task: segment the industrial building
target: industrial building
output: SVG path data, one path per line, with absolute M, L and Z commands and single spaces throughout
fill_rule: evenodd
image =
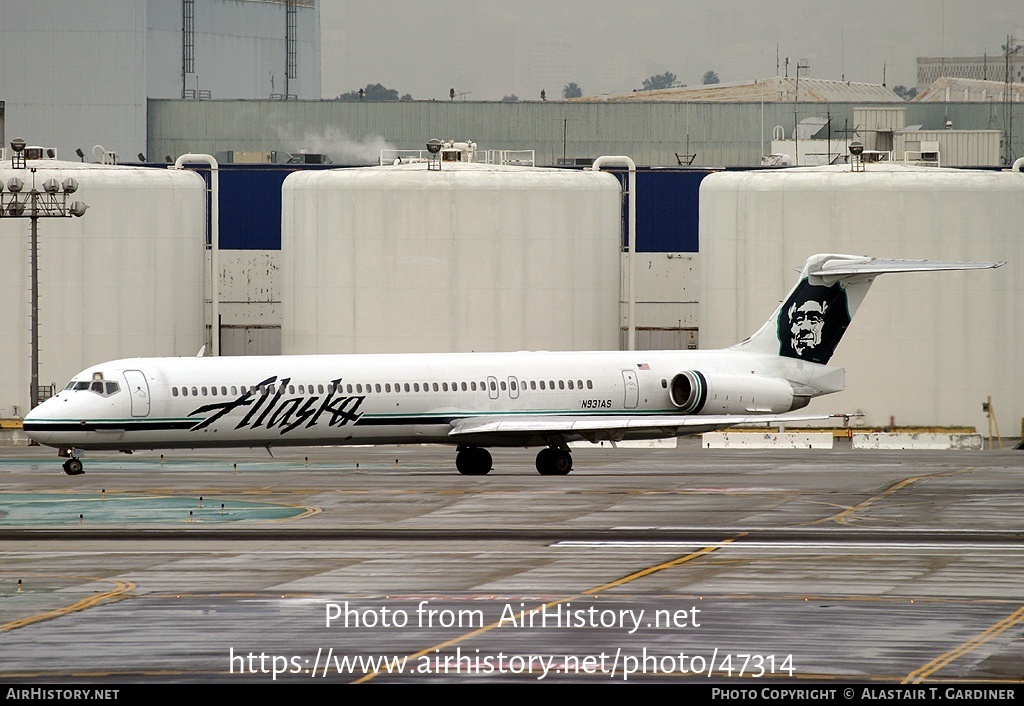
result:
M 214 99 L 315 99 L 320 97 L 320 42 L 319 15 L 314 0 L 82 0 L 5 0 L 0 7 L 0 99 L 6 103 L 6 137 L 23 136 L 34 144 L 55 148 L 59 159 L 74 160 L 79 149 L 90 162 L 105 153 L 111 161 L 135 161 L 147 151 L 147 100 L 166 98 L 195 101 Z M 3 127 L 0 119 L 0 144 L 6 144 Z
M 1011 49 L 1005 53 L 968 57 L 917 57 L 917 90 L 919 94 L 927 90 L 937 81 L 945 78 L 978 80 L 999 83 L 1024 83 L 1024 54 L 1020 53 L 1021 45 L 1011 39 Z
M 19 83 L 0 84 L 9 137 L 18 131 L 67 160 L 69 148 L 85 146 L 84 160 L 102 162 L 137 152 L 151 166 L 105 172 L 97 165 L 40 160 L 39 171 L 83 169 L 79 182 L 90 212 L 77 221 L 46 222 L 41 255 L 41 384 L 58 383 L 96 360 L 133 355 L 191 355 L 216 340 L 223 354 L 374 351 L 565 349 L 624 347 L 631 327 L 639 348 L 708 348 L 733 344 L 759 326 L 788 285 L 790 268 L 821 251 L 913 258 L 1008 260 L 1012 265 L 993 274 L 928 275 L 877 285 L 839 353 L 850 372 L 840 411 L 863 411 L 865 424 L 984 424 L 979 401 L 992 393 L 1004 419 L 1024 417 L 1015 380 L 1021 282 L 1012 269 L 1022 254 L 1011 233 L 1021 214 L 1023 175 L 1004 171 L 1024 150 L 1024 106 L 1015 90 L 904 102 L 884 86 L 792 77 L 574 101 L 484 102 L 314 100 L 319 89 L 317 11 L 312 1 L 177 3 L 108 1 L 114 31 L 128 33 L 115 84 L 98 91 L 90 120 L 71 127 L 61 96 Z M 472 139 L 481 148 L 532 151 L 531 165 L 454 163 L 434 174 L 425 163 L 377 166 L 384 151 L 422 149 L 427 138 Z M 0 223 L 8 266 L 8 301 L 26 301 L 26 223 Z M 627 155 L 635 161 L 636 249 L 626 253 L 626 173 L 600 174 L 585 168 L 602 155 Z M 19 414 L 26 404 L 25 333 L 4 339 L 5 355 L 18 362 L 0 400 L 0 415 Z M 188 153 L 219 155 L 220 192 L 210 195 L 211 174 L 152 168 Z M 5 31 L 22 50 L 44 23 L 44 12 Z M 866 147 L 865 171 L 850 172 L 847 146 L 856 139 Z M 54 122 L 21 123 L 29 109 L 54 104 Z M 240 46 L 261 58 L 243 69 L 230 65 Z M 26 309 L 9 308 L 9 330 L 25 331 Z M 215 244 L 206 223 L 213 198 L 221 210 Z M 805 169 L 758 169 L 775 155 L 777 164 L 822 165 Z M 635 309 L 630 317 L 625 285 L 635 269 Z M 301 155 L 300 164 L 272 165 L 274 153 Z M 908 320 L 918 333 L 910 341 L 891 334 Z M 58 33 L 71 26 L 67 13 L 53 20 Z M 165 281 L 168 265 L 182 274 Z

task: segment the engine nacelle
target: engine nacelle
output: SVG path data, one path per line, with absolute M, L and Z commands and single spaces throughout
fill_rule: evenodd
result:
M 753 375 L 705 374 L 698 371 L 685 371 L 673 376 L 668 392 L 672 403 L 685 414 L 743 414 L 766 413 L 780 414 L 805 407 L 809 401 L 809 397 L 795 394 L 793 385 L 786 380 Z

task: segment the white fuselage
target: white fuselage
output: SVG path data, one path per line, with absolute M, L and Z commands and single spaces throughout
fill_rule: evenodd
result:
M 437 443 L 512 446 L 547 445 L 552 435 L 543 431 L 452 437 L 453 424 L 470 420 L 532 420 L 539 430 L 545 418 L 571 419 L 664 417 L 668 415 L 780 414 L 804 405 L 807 397 L 843 389 L 841 369 L 776 356 L 725 350 L 721 351 L 553 352 L 122 359 L 95 366 L 78 374 L 64 390 L 32 411 L 25 420 L 25 430 L 37 442 L 64 449 L 134 449 L 395 443 Z M 696 370 L 713 382 L 697 410 L 682 410 L 669 393 L 674 376 Z M 616 438 L 667 436 L 682 432 L 653 433 L 649 430 L 621 430 Z M 796 388 L 804 398 L 799 404 L 784 392 Z M 560 441 L 588 436 L 559 433 Z

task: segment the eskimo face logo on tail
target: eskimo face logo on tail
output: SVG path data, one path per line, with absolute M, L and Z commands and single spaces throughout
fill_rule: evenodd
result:
M 850 323 L 850 318 L 846 291 L 839 282 L 828 287 L 811 284 L 804 278 L 781 308 L 778 320 L 778 334 L 781 356 L 802 359 L 817 363 L 827 363 Z

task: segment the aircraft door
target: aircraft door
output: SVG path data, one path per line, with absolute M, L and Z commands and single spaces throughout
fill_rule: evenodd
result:
M 490 399 L 498 399 L 498 386 L 496 377 L 492 376 L 487 376 L 487 383 L 488 392 Z
M 512 399 L 518 399 L 519 395 L 519 383 L 517 378 L 513 376 L 508 377 L 509 393 L 509 397 Z
M 131 412 L 133 417 L 147 417 L 150 411 L 150 399 L 148 383 L 144 373 L 138 370 L 124 370 L 124 376 L 129 389 L 131 404 Z
M 624 385 L 624 407 L 627 409 L 634 409 L 638 407 L 639 392 L 638 379 L 635 371 L 631 370 L 622 370 L 622 374 Z

